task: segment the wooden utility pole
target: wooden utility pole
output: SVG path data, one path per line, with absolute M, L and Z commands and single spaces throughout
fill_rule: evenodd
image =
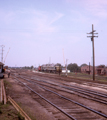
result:
M 91 37 L 92 45 L 92 47 L 93 51 L 92 49 L 93 53 L 93 81 L 95 81 L 95 59 L 94 46 L 94 37 L 99 37 L 94 35 L 94 34 L 98 34 L 99 33 L 94 33 L 96 30 L 95 31 L 92 23 L 92 32 L 86 34 L 91 34 L 93 36 L 88 36 L 86 37 Z
M 90 73 L 90 61 L 89 63 L 89 75 Z

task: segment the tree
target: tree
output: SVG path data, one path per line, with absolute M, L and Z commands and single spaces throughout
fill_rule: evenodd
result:
M 69 64 L 68 63 L 67 69 L 71 71 L 69 72 L 80 72 L 80 68 L 76 63 L 72 64 L 73 63 Z
M 31 69 L 33 69 L 34 68 L 32 64 Z
M 30 69 L 30 67 L 28 66 L 26 66 L 22 68 L 26 69 Z

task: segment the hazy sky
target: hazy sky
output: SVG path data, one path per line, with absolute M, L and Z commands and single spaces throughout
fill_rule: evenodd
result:
M 95 65 L 103 64 L 107 65 L 107 8 L 107 0 L 0 0 L 0 45 L 4 45 L 4 53 L 3 57 L 5 58 L 10 46 L 10 50 L 5 60 L 5 64 L 9 66 L 30 66 L 32 65 L 37 67 L 38 65 L 50 63 L 60 63 L 64 66 L 63 52 L 64 50 L 65 62 L 67 58 L 69 63 L 76 63 L 80 65 L 84 63 L 89 64 L 89 61 L 92 65 L 92 43 L 90 38 L 87 38 L 87 33 L 91 32 L 92 28 L 92 24 L 94 25 L 94 29 L 98 32 L 98 38 L 95 38 Z M 0 62 L 1 60 L 1 55 L 0 56 Z M 0 52 L 1 53 L 1 47 Z

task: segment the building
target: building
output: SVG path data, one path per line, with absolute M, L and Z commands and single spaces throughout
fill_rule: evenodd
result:
M 98 65 L 100 66 L 96 66 L 95 69 L 95 74 L 100 75 L 107 75 L 107 67 L 104 65 Z M 92 66 L 84 65 L 86 66 L 82 66 L 81 69 L 81 73 L 84 73 L 93 74 L 93 66 Z
M 103 65 L 100 65 L 96 67 L 96 71 L 98 75 L 107 75 L 107 66 Z
M 84 73 L 92 74 L 93 70 L 93 67 L 88 65 L 83 66 L 81 68 L 81 72 Z

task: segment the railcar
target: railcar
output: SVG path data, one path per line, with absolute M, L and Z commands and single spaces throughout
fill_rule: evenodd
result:
M 43 64 L 43 65 L 38 67 L 38 71 L 46 72 L 55 73 L 61 73 L 62 72 L 62 68 L 60 64 Z
M 39 66 L 38 69 L 38 71 L 41 71 L 41 66 Z

